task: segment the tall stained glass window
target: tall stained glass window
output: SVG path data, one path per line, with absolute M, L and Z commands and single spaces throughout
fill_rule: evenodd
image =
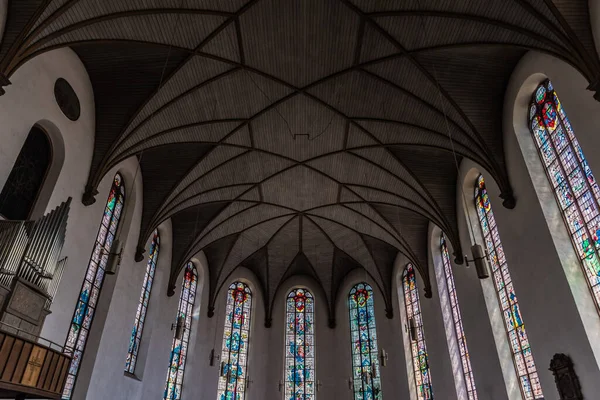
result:
M 469 400 L 478 400 L 470 358 L 463 326 L 461 313 L 458 305 L 458 301 L 450 259 L 445 237 L 442 233 L 440 241 L 441 251 L 443 261 L 445 281 L 450 302 L 453 325 L 461 358 L 461 362 L 466 386 L 467 393 Z
M 359 283 L 352 288 L 348 298 L 350 318 L 350 326 L 352 342 L 352 356 L 354 400 L 381 400 L 382 398 L 376 329 L 375 318 L 373 289 L 366 283 Z
M 600 241 L 600 217 L 599 213 L 600 189 L 588 164 L 564 109 L 550 81 L 548 80 L 538 86 L 533 96 L 529 111 L 530 129 L 533 135 L 548 178 L 552 186 L 564 219 L 569 231 L 572 242 L 581 260 L 585 275 L 597 306 L 600 306 L 600 263 L 599 259 Z
M 285 381 L 285 400 L 315 400 L 315 395 L 314 389 L 315 377 L 314 346 L 314 300 L 312 295 L 308 290 L 299 288 L 291 291 L 288 295 L 286 309 L 286 353 L 284 377 Z
M 150 248 L 147 265 L 138 306 L 132 331 L 126 360 L 125 371 L 132 374 L 135 372 L 135 369 L 145 321 L 153 281 L 159 252 L 160 241 L 158 231 L 154 231 L 153 237 Z
M 414 268 L 411 264 L 408 264 L 403 275 L 403 285 L 405 304 L 407 316 L 407 324 L 410 328 L 409 335 L 413 366 L 418 400 L 428 400 L 433 399 L 433 393 L 430 369 L 429 368 L 428 356 L 423 329 L 422 318 Z
M 524 322 L 508 268 L 503 248 L 486 188 L 484 178 L 480 175 L 477 180 L 475 191 L 475 203 L 486 247 L 491 261 L 494 280 L 500 307 L 503 313 L 505 325 L 512 351 L 515 368 L 520 381 L 521 390 L 525 399 L 533 399 L 544 398 L 540 384 L 536 367 L 525 328 Z
M 174 336 L 171 350 L 168 373 L 163 400 L 177 400 L 181 399 L 182 387 L 185 367 L 194 305 L 197 287 L 198 276 L 196 268 L 192 262 L 188 262 L 184 272 L 183 285 L 180 297 L 176 323 L 181 317 L 185 321 L 184 328 L 181 338 L 177 338 L 177 335 Z
M 70 399 L 72 394 L 92 323 L 96 306 L 103 283 L 108 256 L 117 231 L 125 199 L 125 189 L 121 175 L 116 174 L 111 187 L 101 223 L 94 245 L 92 253 L 71 323 L 64 351 L 72 356 L 65 387 L 61 399 Z
M 241 282 L 235 282 L 230 285 L 227 295 L 226 315 L 221 357 L 221 367 L 218 387 L 217 400 L 245 400 L 247 372 L 247 362 L 249 347 L 249 338 L 251 318 L 252 293 L 248 285 Z

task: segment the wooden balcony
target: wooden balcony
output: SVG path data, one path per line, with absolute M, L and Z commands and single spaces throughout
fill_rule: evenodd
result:
M 0 328 L 0 398 L 31 399 L 60 399 L 62 393 L 71 359 L 68 355 L 63 354 L 62 347 L 53 343 L 2 324 Z

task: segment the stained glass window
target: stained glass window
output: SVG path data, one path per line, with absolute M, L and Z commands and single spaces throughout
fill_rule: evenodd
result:
M 430 369 L 429 368 L 428 355 L 425 340 L 418 291 L 416 283 L 415 271 L 412 265 L 408 263 L 403 275 L 403 285 L 405 304 L 407 316 L 407 326 L 409 326 L 409 336 L 417 394 L 418 400 L 429 400 L 433 399 L 433 393 Z
M 314 300 L 312 295 L 307 289 L 294 289 L 288 295 L 286 309 L 286 353 L 284 377 L 285 381 L 285 400 L 312 400 L 316 399 L 314 390 L 315 376 L 314 345 Z
M 491 261 L 494 280 L 499 302 L 504 318 L 505 325 L 512 351 L 515 368 L 520 381 L 521 390 L 525 399 L 534 399 L 543 398 L 543 395 L 524 322 L 508 268 L 503 248 L 486 188 L 484 178 L 480 175 L 477 180 L 475 191 L 475 202 L 486 247 Z
M 599 213 L 600 189 L 588 164 L 564 109 L 550 81 L 548 80 L 538 86 L 533 96 L 529 111 L 530 129 L 533 135 L 548 178 L 552 186 L 564 219 L 569 231 L 572 242 L 581 260 L 586 278 L 597 306 L 600 306 L 600 217 Z
M 181 317 L 185 321 L 183 332 L 180 339 L 176 336 L 176 331 L 173 339 L 170 357 L 168 374 L 163 400 L 177 400 L 181 399 L 182 386 L 187 355 L 188 345 L 196 293 L 198 277 L 197 270 L 192 262 L 188 262 L 184 272 L 183 285 L 180 297 L 176 323 Z
M 452 320 L 458 346 L 461 358 L 461 362 L 466 386 L 467 395 L 469 400 L 478 400 L 475 384 L 468 348 L 462 322 L 462 316 L 458 304 L 458 300 L 455 286 L 453 273 L 445 237 L 442 233 L 440 241 L 441 251 L 443 262 L 445 280 L 451 308 Z
M 348 298 L 350 318 L 350 326 L 352 342 L 352 356 L 354 400 L 382 400 L 382 396 L 378 355 L 377 339 L 375 319 L 373 289 L 366 283 L 359 283 L 352 288 Z
M 245 400 L 247 372 L 247 362 L 249 346 L 249 334 L 251 319 L 252 293 L 248 285 L 241 282 L 235 282 L 230 285 L 227 295 L 226 315 L 221 357 L 220 375 L 218 385 L 217 400 Z
M 159 252 L 160 241 L 159 236 L 157 231 L 155 231 L 153 237 L 150 248 L 146 270 L 144 278 L 137 310 L 134 323 L 131 334 L 129 346 L 126 360 L 125 371 L 132 374 L 134 373 L 143 331 L 153 281 Z
M 72 394 L 87 341 L 104 278 L 108 257 L 119 223 L 125 199 L 125 189 L 121 175 L 116 174 L 111 187 L 101 223 L 94 245 L 91 258 L 89 262 L 83 283 L 71 323 L 64 351 L 72 356 L 65 387 L 63 392 L 62 399 L 70 399 Z

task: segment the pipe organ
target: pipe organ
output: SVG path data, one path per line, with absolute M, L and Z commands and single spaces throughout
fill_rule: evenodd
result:
M 9 325 L 36 336 L 40 331 L 46 316 L 50 313 L 50 306 L 55 295 L 67 261 L 66 257 L 60 258 L 65 239 L 68 215 L 71 197 L 53 210 L 36 221 L 18 221 L 10 220 L 0 221 L 0 319 L 3 324 Z

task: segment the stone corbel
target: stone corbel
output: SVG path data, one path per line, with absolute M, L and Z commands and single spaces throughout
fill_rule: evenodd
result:
M 97 189 L 89 185 L 86 185 L 84 193 L 82 196 L 82 204 L 86 206 L 90 206 L 96 202 L 96 200 L 95 196 L 99 193 Z
M 588 85 L 587 90 L 594 91 L 594 96 L 593 94 L 594 99 L 600 102 L 600 77 L 598 77 Z
M 0 96 L 4 95 L 5 93 L 5 89 L 3 88 L 11 84 L 10 80 L 2 73 L 0 71 Z
M 512 191 L 513 190 L 508 190 L 501 193 L 499 197 L 503 199 L 503 206 L 507 209 L 514 209 L 516 205 L 516 200 Z
M 143 261 L 144 257 L 145 249 L 143 246 L 139 246 L 139 244 L 136 249 L 136 253 L 135 254 L 134 259 L 136 262 L 140 262 Z

